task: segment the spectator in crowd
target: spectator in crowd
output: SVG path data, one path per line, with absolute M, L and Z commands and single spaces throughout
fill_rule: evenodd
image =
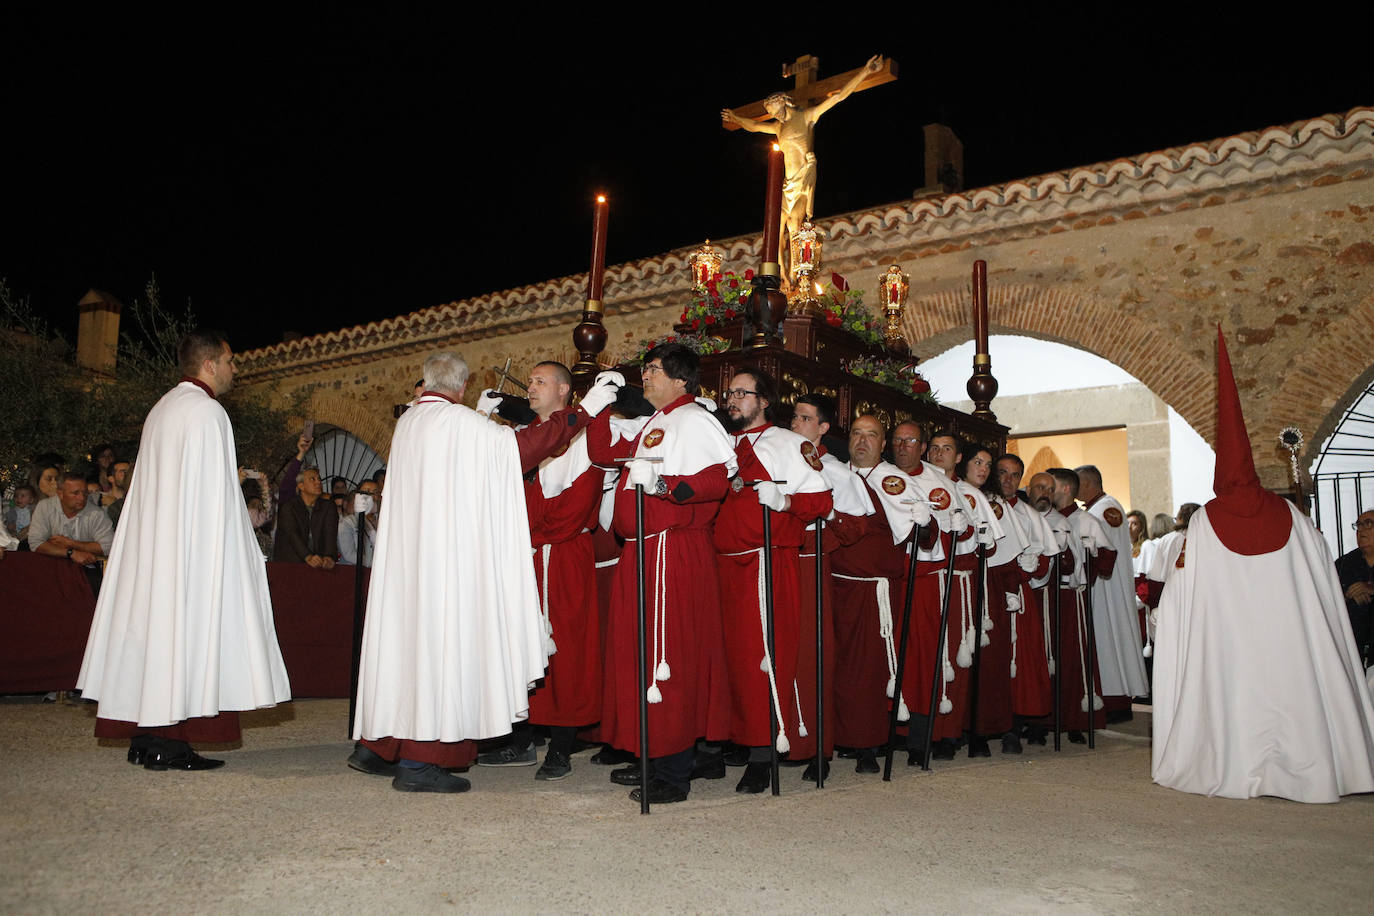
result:
M 1132 557 L 1139 559 L 1142 547 L 1148 539 L 1148 522 L 1144 513 L 1136 508 L 1127 512 L 1128 528 L 1132 546 Z
M 1157 540 L 1174 530 L 1175 524 L 1174 518 L 1167 513 L 1157 513 L 1153 518 L 1150 524 L 1149 531 L 1149 536 L 1151 540 Z
M 37 553 L 66 558 L 80 565 L 89 565 L 108 554 L 113 538 L 113 527 L 105 513 L 98 508 L 87 504 L 84 475 L 68 473 L 63 475 L 57 497 L 42 501 L 34 511 L 29 536 L 31 549 Z
M 1359 659 L 1366 668 L 1370 665 L 1369 648 L 1371 632 L 1371 611 L 1374 607 L 1374 526 L 1374 510 L 1368 510 L 1358 515 L 1352 526 L 1356 533 L 1356 548 L 1340 557 L 1335 564 L 1336 570 L 1344 596 Z
M 378 485 L 377 494 L 379 499 L 384 490 L 387 471 L 386 468 L 379 468 L 373 475 L 372 480 Z
M 31 470 L 29 478 L 29 483 L 37 493 L 40 501 L 57 495 L 58 485 L 62 472 L 61 466 L 54 462 L 42 462 L 35 465 Z
M 354 507 L 354 500 L 350 498 L 343 517 L 339 524 L 337 539 L 341 565 L 355 565 L 357 561 L 357 513 Z M 366 480 L 359 486 L 358 493 L 372 497 L 372 509 L 364 515 L 364 539 L 362 565 L 369 568 L 372 564 L 372 551 L 375 540 L 381 500 L 377 484 L 371 480 Z
M 349 506 L 351 493 L 350 482 L 342 476 L 335 476 L 331 481 L 330 489 L 331 495 L 331 500 L 339 514 L 341 519 L 350 511 Z
M 117 461 L 112 465 L 110 474 L 111 490 L 101 496 L 99 504 L 104 510 L 110 519 L 113 526 L 117 528 L 119 516 L 123 509 L 132 471 L 132 461 Z
M 33 511 L 37 498 L 37 491 L 31 484 L 21 484 L 14 491 L 14 504 L 5 511 L 4 524 L 7 531 L 19 542 L 26 542 Z
M 332 502 L 323 498 L 323 485 L 318 468 L 308 467 L 299 474 L 297 491 L 279 504 L 273 559 L 280 562 L 303 562 L 315 568 L 333 569 L 337 557 L 337 534 L 339 515 Z
M 116 452 L 111 444 L 101 444 L 92 449 L 89 458 L 91 468 L 86 481 L 95 483 L 97 492 L 102 493 L 108 492 L 112 486 L 112 468 L 116 458 Z
M 275 516 L 275 505 L 266 476 L 261 471 L 240 468 L 240 484 L 255 537 L 264 557 L 271 559 L 273 551 L 273 542 L 271 524 Z

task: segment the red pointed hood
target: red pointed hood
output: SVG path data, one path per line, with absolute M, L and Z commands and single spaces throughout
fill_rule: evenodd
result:
M 1218 325 L 1218 365 L 1216 462 L 1213 487 L 1216 497 L 1207 503 L 1207 517 L 1225 546 L 1232 551 L 1244 555 L 1256 555 L 1279 550 L 1287 541 L 1292 527 L 1292 516 L 1285 500 L 1261 486 L 1253 461 L 1250 443 L 1224 337 Z

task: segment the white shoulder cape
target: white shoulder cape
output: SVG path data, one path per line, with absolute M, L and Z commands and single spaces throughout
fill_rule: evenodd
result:
M 454 741 L 500 736 L 528 714 L 528 688 L 543 675 L 547 662 L 530 551 L 530 536 L 514 430 L 487 420 L 469 408 L 428 395 L 398 420 L 390 453 L 386 495 L 380 515 L 364 632 L 354 737 Z
M 135 472 L 114 539 L 77 684 L 85 696 L 98 701 L 100 717 L 154 727 L 231 710 L 263 708 L 291 699 L 288 678 L 277 641 L 264 561 L 253 532 L 239 484 L 232 427 L 221 405 L 193 383 L 183 382 L 163 396 L 145 419 Z

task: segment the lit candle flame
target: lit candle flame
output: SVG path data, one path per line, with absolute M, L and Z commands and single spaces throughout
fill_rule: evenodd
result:
M 605 195 L 599 194 L 596 199 L 597 203 L 605 203 L 606 199 Z

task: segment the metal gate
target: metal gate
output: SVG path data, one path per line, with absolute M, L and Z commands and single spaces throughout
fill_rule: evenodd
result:
M 362 481 L 370 479 L 376 471 L 386 467 L 379 457 L 365 442 L 341 427 L 317 428 L 313 445 L 305 457 L 304 465 L 318 467 L 327 489 L 334 477 L 341 477 L 348 481 L 350 491 L 355 490 Z
M 1374 385 L 1362 393 L 1345 413 L 1312 467 L 1313 491 L 1313 519 L 1337 558 L 1355 547 L 1355 537 L 1350 525 L 1361 512 L 1374 507 Z

